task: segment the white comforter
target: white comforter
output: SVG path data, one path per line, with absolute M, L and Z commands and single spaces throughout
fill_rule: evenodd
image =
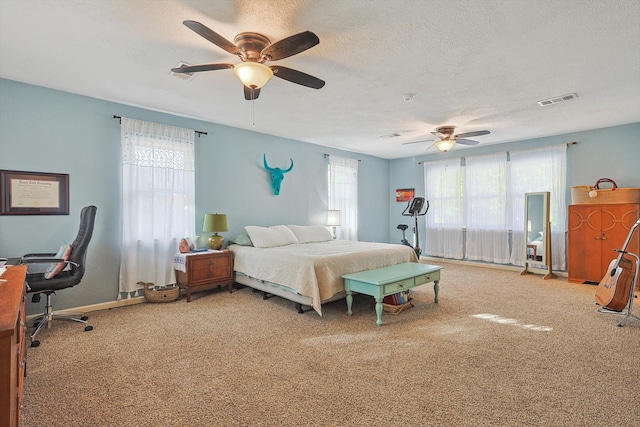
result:
M 311 297 L 314 309 L 321 315 L 321 302 L 344 290 L 344 281 L 341 275 L 407 262 L 418 262 L 416 254 L 410 247 L 397 244 L 376 243 L 339 240 L 325 241 L 327 242 L 296 244 L 270 248 L 258 248 L 247 246 L 231 245 L 227 248 L 234 252 L 234 270 L 254 278 L 286 286 L 305 296 Z

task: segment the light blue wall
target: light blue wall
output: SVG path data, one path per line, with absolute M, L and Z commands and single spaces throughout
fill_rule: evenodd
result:
M 400 215 L 406 204 L 395 202 L 395 189 L 414 187 L 417 195 L 424 195 L 422 167 L 417 161 L 441 158 L 441 154 L 391 161 L 152 111 L 6 80 L 0 79 L 0 169 L 63 173 L 70 174 L 70 216 L 0 216 L 0 256 L 18 256 L 25 253 L 55 251 L 61 243 L 75 238 L 81 208 L 92 203 L 99 207 L 94 236 L 88 254 L 89 269 L 82 285 L 54 296 L 54 305 L 60 309 L 113 301 L 117 295 L 118 281 L 120 226 L 120 124 L 112 115 L 124 116 L 208 132 L 208 136 L 196 137 L 196 230 L 201 229 L 204 213 L 221 212 L 228 215 L 230 229 L 226 238 L 242 231 L 243 225 L 306 224 L 320 224 L 325 221 L 327 205 L 326 153 L 359 159 L 359 240 L 398 242 L 401 235 L 395 226 L 408 220 Z M 612 177 L 623 187 L 640 187 L 640 123 L 495 146 L 482 146 L 464 150 L 464 156 L 577 141 L 569 150 L 568 185 L 591 184 L 601 177 Z M 262 167 L 262 153 L 266 153 L 271 167 L 286 167 L 291 157 L 295 163 L 293 171 L 286 175 L 280 196 L 273 196 L 267 174 Z M 43 306 L 29 303 L 29 314 L 37 312 Z
M 390 161 L 390 219 L 389 230 L 392 242 L 400 241 L 401 234 L 396 228 L 397 224 L 404 223 L 412 226 L 412 219 L 400 215 L 406 206 L 406 202 L 395 202 L 395 189 L 404 188 L 415 188 L 416 196 L 424 196 L 429 199 L 425 192 L 423 166 L 417 162 L 440 160 L 446 157 L 453 158 L 494 153 L 502 151 L 512 151 L 572 142 L 578 143 L 567 147 L 567 204 L 571 203 L 570 187 L 577 185 L 594 185 L 599 178 L 605 177 L 613 179 L 620 187 L 640 187 L 640 122 L 632 124 L 521 141 L 506 144 L 479 146 L 444 154 L 437 151 L 426 156 L 399 159 Z M 424 217 L 420 217 L 419 228 L 424 230 Z M 424 236 L 421 235 L 421 243 L 424 248 Z M 432 205 L 430 210 L 439 208 Z
M 359 159 L 359 240 L 388 242 L 389 196 L 379 189 L 389 188 L 389 161 L 296 141 L 156 112 L 7 80 L 0 79 L 0 169 L 60 173 L 70 174 L 70 216 L 0 216 L 0 256 L 10 257 L 32 252 L 55 252 L 60 244 L 75 238 L 81 208 L 92 203 L 98 207 L 95 231 L 88 253 L 88 268 L 82 285 L 55 294 L 53 304 L 59 309 L 112 301 L 117 297 L 119 260 L 120 222 L 120 124 L 112 115 L 123 116 L 207 132 L 206 136 L 196 137 L 196 230 L 201 230 L 205 212 L 227 213 L 230 230 L 223 235 L 228 238 L 242 231 L 245 225 L 306 224 L 322 224 L 326 221 L 327 201 L 327 160 L 324 153 Z M 288 167 L 290 157 L 296 162 L 293 170 L 285 176 L 280 196 L 273 196 L 268 176 L 262 165 L 263 152 L 272 167 Z M 29 302 L 28 314 L 36 313 L 43 304 L 34 305 Z

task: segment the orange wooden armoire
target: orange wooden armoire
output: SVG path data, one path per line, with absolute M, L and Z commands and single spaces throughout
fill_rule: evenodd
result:
M 606 273 L 610 262 L 620 255 L 613 249 L 622 249 L 632 227 L 637 222 L 640 215 L 640 204 L 574 204 L 569 206 L 568 221 L 568 281 L 580 283 L 591 282 L 599 283 Z M 640 255 L 640 230 L 636 230 L 629 244 L 627 251 Z M 634 262 L 635 269 L 635 258 L 627 257 Z

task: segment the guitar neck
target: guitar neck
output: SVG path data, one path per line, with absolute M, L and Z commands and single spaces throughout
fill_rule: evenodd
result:
M 625 242 L 622 249 L 616 250 L 619 254 L 617 258 L 616 267 L 617 268 L 629 244 L 635 231 L 640 224 L 640 217 L 633 226 L 632 226 Z

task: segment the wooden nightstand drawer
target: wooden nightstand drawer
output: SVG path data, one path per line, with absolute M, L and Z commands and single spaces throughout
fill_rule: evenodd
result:
M 192 273 L 192 281 L 196 282 L 204 280 L 209 280 L 218 278 L 229 277 L 230 275 L 230 266 L 227 261 L 224 263 L 227 265 L 222 265 L 218 266 L 212 265 L 205 268 L 198 269 L 194 269 Z
M 192 261 L 192 266 L 193 270 L 208 270 L 212 268 L 224 268 L 229 267 L 230 263 L 230 258 L 227 256 L 202 256 L 202 258 L 197 258 Z

